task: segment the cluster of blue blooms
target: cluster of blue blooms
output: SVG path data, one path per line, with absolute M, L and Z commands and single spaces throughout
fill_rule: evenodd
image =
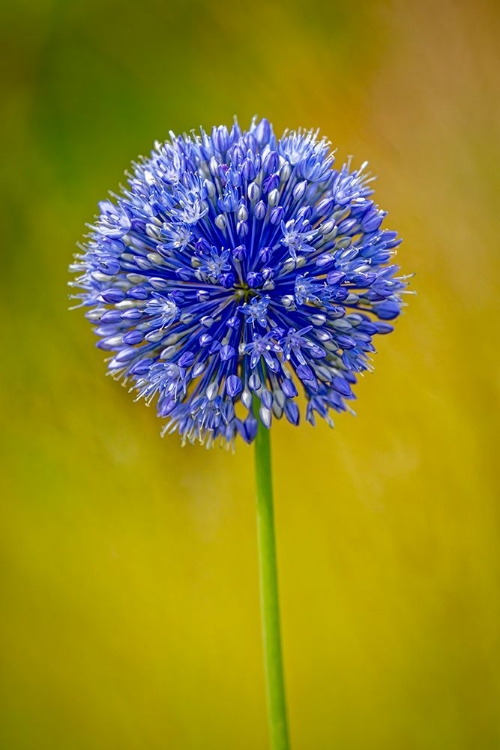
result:
M 150 157 L 133 164 L 127 187 L 120 194 L 100 203 L 100 213 L 71 269 L 77 276 L 73 284 L 99 339 L 97 346 L 110 353 L 109 370 L 149 403 L 156 398 L 159 417 L 167 419 L 164 432 L 178 431 L 184 441 L 232 444 L 239 433 L 247 443 L 254 440 L 258 426 L 257 413 L 265 427 L 284 415 L 293 425 L 299 424 L 298 388 L 306 394 L 306 419 L 314 424 L 316 414 L 331 422 L 330 411 L 343 411 L 354 396 L 352 389 L 357 373 L 368 368 L 373 336 L 393 330 L 388 321 L 399 315 L 405 281 L 390 262 L 400 241 L 394 231 L 380 229 L 386 214 L 373 203 L 365 166 L 353 171 L 349 163 L 336 170 L 329 142 L 311 131 L 286 132 L 277 140 L 269 122 L 262 118 L 244 132 L 238 125 L 215 127 L 212 132 L 171 137 L 166 143 L 157 143 Z

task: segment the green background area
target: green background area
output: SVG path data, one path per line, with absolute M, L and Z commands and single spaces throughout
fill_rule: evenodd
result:
M 105 375 L 103 357 L 81 312 L 68 312 L 67 266 L 99 200 L 118 185 L 131 160 L 174 131 L 267 115 L 277 129 L 319 126 L 338 148 L 338 160 L 371 161 L 379 204 L 390 211 L 386 224 L 404 236 L 399 259 L 416 292 L 392 336 L 381 338 L 374 375 L 365 375 L 357 389 L 356 416 L 338 416 L 335 428 L 276 424 L 273 437 L 283 631 L 293 750 L 489 750 L 500 746 L 500 521 L 495 440 L 498 362 L 494 334 L 499 264 L 497 219 L 500 190 L 499 11 L 496 2 L 318 2 L 142 2 L 25 0 L 1 5 L 0 46 L 2 73 L 1 117 L 2 351 L 1 376 L 2 450 L 0 747 L 5 750 L 250 750 L 267 748 L 251 449 L 239 444 L 235 454 L 181 446 L 176 435 L 161 439 L 156 414 Z

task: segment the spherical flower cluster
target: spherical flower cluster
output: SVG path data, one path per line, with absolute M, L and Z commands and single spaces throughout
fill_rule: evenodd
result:
M 167 420 L 163 432 L 178 432 L 184 441 L 232 444 L 239 433 L 247 443 L 255 439 L 259 420 L 269 429 L 273 416 L 299 424 L 298 392 L 302 390 L 306 399 L 305 418 L 314 425 L 316 414 L 331 423 L 330 411 L 345 411 L 358 373 L 369 368 L 374 336 L 393 330 L 388 321 L 399 315 L 405 281 L 390 261 L 399 242 L 396 232 L 381 229 L 385 214 L 370 198 L 372 192 L 365 164 L 354 171 L 349 163 L 336 170 L 329 142 L 312 131 L 287 131 L 277 140 L 268 120 L 253 121 L 248 131 L 223 126 L 182 136 L 170 135 L 170 141 L 156 144 L 151 156 L 136 163 L 121 194 L 100 203 L 100 213 L 71 269 L 77 276 L 74 286 L 99 339 L 97 346 L 110 353 L 109 370 L 149 403 L 156 399 L 158 416 Z

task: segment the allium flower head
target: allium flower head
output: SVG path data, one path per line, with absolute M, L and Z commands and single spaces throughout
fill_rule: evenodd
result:
M 299 424 L 298 392 L 302 390 L 306 398 L 306 419 L 314 425 L 316 414 L 331 422 L 330 412 L 346 410 L 358 372 L 369 368 L 374 336 L 393 330 L 388 321 L 399 315 L 405 281 L 390 262 L 399 241 L 395 232 L 380 228 L 386 214 L 374 204 L 366 165 L 351 170 L 350 162 L 336 170 L 329 142 L 312 131 L 285 132 L 278 140 L 268 120 L 253 121 L 248 131 L 223 126 L 182 136 L 171 134 L 169 142 L 156 144 L 150 156 L 135 163 L 121 194 L 100 203 L 100 213 L 71 271 L 79 274 L 73 284 L 99 339 L 97 346 L 110 353 L 109 370 L 149 403 L 156 399 L 158 415 L 167 420 L 163 432 L 178 431 L 184 441 L 232 444 L 238 434 L 249 443 L 256 437 L 258 423 L 253 411 L 254 401 L 263 425 L 270 427 L 273 416 Z

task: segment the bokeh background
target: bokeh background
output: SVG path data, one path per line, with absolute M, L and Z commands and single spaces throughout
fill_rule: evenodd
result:
M 293 750 L 488 750 L 500 747 L 500 517 L 497 475 L 498 346 L 494 341 L 500 183 L 499 6 L 494 0 L 373 2 L 302 0 L 240 4 L 223 0 L 87 0 L 83 2 L 20 0 L 0 5 L 1 92 L 2 374 L 1 674 L 0 747 L 4 750 L 266 750 L 267 740 L 259 614 L 251 449 L 239 444 L 236 454 L 180 446 L 176 436 L 161 440 L 156 415 L 105 375 L 103 357 L 81 312 L 68 313 L 67 266 L 99 199 L 117 186 L 130 161 L 168 133 L 263 115 L 277 127 L 319 127 L 338 147 L 339 159 L 369 160 L 378 177 L 377 198 L 404 239 L 399 259 L 417 291 L 393 335 L 381 341 L 374 375 L 365 376 L 358 389 L 357 417 L 338 416 L 335 427 L 273 427 L 276 501 L 285 660 Z

